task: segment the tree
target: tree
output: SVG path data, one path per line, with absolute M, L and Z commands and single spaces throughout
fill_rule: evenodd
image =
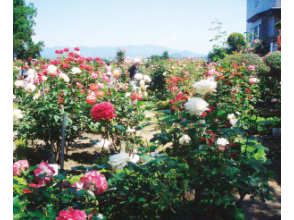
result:
M 35 44 L 32 40 L 32 36 L 35 35 L 33 28 L 35 24 L 33 17 L 36 17 L 37 13 L 37 10 L 31 2 L 27 7 L 24 0 L 13 0 L 13 54 L 14 58 L 22 59 L 39 57 L 45 42 L 41 41 Z
M 245 39 L 243 35 L 239 33 L 233 33 L 228 37 L 227 41 L 229 45 L 231 50 L 234 51 L 239 50 L 241 47 L 246 45 L 246 43 Z
M 169 57 L 168 51 L 164 51 L 162 57 L 164 59 L 168 59 Z

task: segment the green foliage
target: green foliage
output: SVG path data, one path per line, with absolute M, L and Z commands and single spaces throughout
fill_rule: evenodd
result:
M 122 64 L 124 62 L 125 56 L 125 51 L 121 49 L 118 49 L 117 54 L 117 59 L 120 64 Z
M 151 55 L 150 58 L 153 62 L 160 61 L 161 57 L 158 55 Z
M 253 65 L 255 66 L 256 70 L 256 72 L 261 73 L 266 73 L 270 70 L 269 69 L 265 64 L 261 58 L 257 55 L 255 54 L 243 53 L 239 54 L 240 53 L 236 54 L 226 56 L 222 61 L 221 59 L 220 63 L 221 65 L 225 64 L 229 64 L 231 66 L 234 64 L 239 64 L 237 65 L 242 66 L 242 63 L 245 63 L 246 66 Z
M 270 53 L 264 57 L 264 60 L 267 66 L 269 66 L 271 69 L 271 71 L 276 72 L 280 72 L 281 70 L 281 53 L 280 51 L 276 51 L 271 53 Z
M 169 56 L 168 51 L 164 51 L 162 57 L 164 59 L 169 59 Z
M 211 23 L 216 25 L 215 26 L 215 27 L 209 30 L 213 31 L 213 30 L 217 32 L 215 37 L 213 38 L 215 39 L 211 39 L 210 42 L 215 41 L 216 43 L 217 44 L 213 45 L 213 50 L 209 52 L 208 59 L 209 61 L 213 61 L 216 62 L 225 57 L 228 52 L 227 48 L 225 48 L 225 46 L 227 43 L 226 41 L 225 43 L 226 34 L 227 36 L 226 31 L 222 31 L 221 28 L 222 23 L 217 20 Z
M 275 26 L 277 28 L 281 30 L 281 21 L 280 21 L 276 23 Z
M 231 50 L 234 51 L 238 50 L 243 46 L 245 46 L 246 42 L 244 36 L 242 34 L 238 33 L 234 33 L 230 34 L 227 40 L 228 44 L 229 45 Z
M 44 44 L 42 41 L 35 44 L 32 40 L 32 36 L 36 33 L 33 32 L 33 27 L 35 23 L 33 19 L 37 14 L 37 10 L 31 2 L 27 7 L 24 0 L 13 0 L 13 55 L 15 58 L 22 59 L 31 57 L 34 58 L 40 56 L 40 53 Z
M 208 60 L 211 61 L 217 62 L 218 61 L 226 57 L 228 51 L 227 50 L 226 48 L 216 46 L 215 44 L 213 47 L 213 50 L 209 52 L 208 56 Z

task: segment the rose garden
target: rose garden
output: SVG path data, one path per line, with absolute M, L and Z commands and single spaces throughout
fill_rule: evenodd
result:
M 24 63 L 19 60 L 14 60 L 14 107 L 13 118 L 16 148 L 14 152 L 13 179 L 14 219 L 21 219 L 206 219 L 245 219 L 242 203 L 246 196 L 265 202 L 274 199 L 275 194 L 268 180 L 279 179 L 280 148 L 275 149 L 264 140 L 271 138 L 281 125 L 281 52 L 274 52 L 260 56 L 255 53 L 258 41 L 254 47 L 246 48 L 240 52 L 229 54 L 212 62 L 201 59 L 191 58 L 173 59 L 175 58 L 145 59 L 140 60 L 140 72 L 135 75 L 133 83 L 129 85 L 129 77 L 125 72 L 132 65 L 132 60 L 124 59 L 124 51 L 118 50 L 118 60 L 111 62 L 113 76 L 111 80 L 104 73 L 105 62 L 98 57 L 85 57 L 76 52 L 80 48 L 70 51 L 67 47 L 56 52 L 60 56 L 55 60 L 40 58 L 32 61 L 32 66 L 37 72 L 38 77 L 27 84 L 16 78 Z M 54 169 L 53 164 L 58 165 L 58 169 Z

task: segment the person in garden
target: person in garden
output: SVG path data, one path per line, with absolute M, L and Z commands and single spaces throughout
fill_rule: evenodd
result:
M 26 60 L 25 60 L 23 65 L 24 69 L 20 71 L 20 72 L 17 78 L 24 81 L 24 84 L 27 85 L 29 83 L 33 83 L 33 80 L 38 78 L 38 76 L 36 72 L 31 66 L 31 62 Z
M 105 68 L 105 72 L 107 76 L 111 79 L 112 77 L 112 72 L 111 71 L 112 67 L 110 63 L 111 62 L 107 62 Z
M 125 72 L 126 76 L 128 73 L 129 71 L 130 82 L 134 81 L 134 76 L 139 72 L 140 60 L 136 58 L 133 61 L 133 65 L 127 70 Z

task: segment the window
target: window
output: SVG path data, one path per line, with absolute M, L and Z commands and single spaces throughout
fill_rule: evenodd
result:
M 259 26 L 255 26 L 255 27 L 251 29 L 252 37 L 252 41 L 256 39 L 259 39 Z

